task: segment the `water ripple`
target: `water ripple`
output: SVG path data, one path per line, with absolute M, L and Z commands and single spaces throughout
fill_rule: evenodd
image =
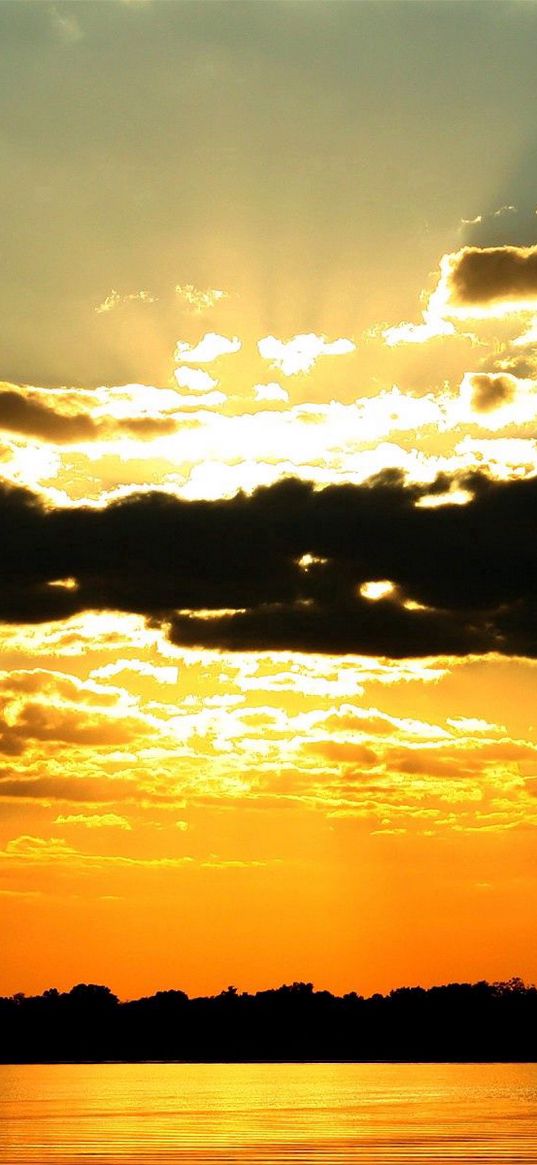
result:
M 359 1162 L 364 1165 L 456 1162 L 460 1165 L 537 1165 L 537 1065 L 288 1064 L 260 1065 L 105 1064 L 97 1065 L 0 1066 L 0 1157 L 4 1165 L 179 1165 L 225 1165 L 285 1165 L 290 1162 L 323 1165 Z

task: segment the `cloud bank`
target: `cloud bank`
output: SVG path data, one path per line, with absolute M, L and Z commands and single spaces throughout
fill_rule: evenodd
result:
M 315 489 L 311 484 L 289 479 L 254 493 L 211 502 L 191 501 L 153 492 L 128 497 L 99 510 L 80 508 L 46 510 L 35 495 L 21 488 L 1 488 L 0 533 L 3 549 L 0 618 L 7 622 L 35 622 L 65 618 L 84 610 L 114 610 L 136 613 L 167 627 L 171 640 L 178 645 L 234 650 L 288 650 L 401 657 L 497 652 L 509 655 L 537 656 L 537 478 L 499 483 L 477 474 L 455 482 L 441 476 L 431 487 L 406 485 L 399 474 L 387 472 L 363 485 L 344 485 Z M 435 505 L 456 484 L 472 498 L 466 505 Z M 393 588 L 372 603 L 366 584 L 380 580 L 391 582 Z M 54 585 L 61 579 L 75 580 L 69 587 Z

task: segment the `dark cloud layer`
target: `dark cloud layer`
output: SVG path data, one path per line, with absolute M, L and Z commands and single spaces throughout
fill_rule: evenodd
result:
M 416 504 L 425 493 L 445 492 L 450 481 L 440 478 L 431 488 L 407 486 L 395 471 L 361 485 L 339 485 L 319 490 L 295 479 L 227 500 L 189 502 L 156 492 L 130 497 L 100 510 L 85 508 L 46 511 L 30 492 L 4 486 L 0 494 L 0 535 L 2 550 L 0 618 L 10 622 L 61 619 L 84 609 L 113 609 L 138 613 L 169 626 L 170 637 L 178 644 L 227 649 L 292 649 L 321 652 L 381 654 L 394 657 L 495 651 L 537 656 L 537 479 L 498 483 L 477 474 L 465 481 L 475 496 L 467 506 L 422 507 Z M 389 578 L 397 588 L 388 597 L 374 603 L 358 593 L 363 582 Z M 49 584 L 70 576 L 78 581 L 77 590 Z M 306 569 L 300 561 L 303 555 L 312 556 Z

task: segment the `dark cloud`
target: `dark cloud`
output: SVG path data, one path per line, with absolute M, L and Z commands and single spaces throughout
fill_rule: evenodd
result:
M 0 619 L 15 622 L 61 619 L 85 609 L 113 609 L 138 613 L 166 626 L 176 644 L 234 650 L 292 649 L 317 652 L 380 654 L 393 657 L 497 652 L 537 656 L 537 479 L 497 483 L 477 474 L 462 481 L 474 493 L 470 504 L 433 507 L 417 505 L 426 493 L 445 492 L 451 481 L 441 477 L 430 487 L 407 486 L 394 471 L 362 485 L 339 485 L 321 489 L 293 479 L 227 500 L 190 502 L 156 492 L 129 497 L 100 510 L 88 508 L 46 510 L 29 491 L 4 486 L 0 495 L 0 536 L 3 554 Z M 396 590 L 378 602 L 367 601 L 358 590 L 365 581 L 390 578 Z M 77 589 L 49 585 L 66 577 L 77 579 Z M 317 560 L 304 569 L 299 560 L 306 554 Z
M 134 781 L 124 777 L 106 778 L 88 778 L 78 775 L 74 776 L 57 777 L 39 776 L 35 777 L 19 776 L 0 776 L 0 799 L 36 801 L 55 801 L 78 804 L 100 805 L 104 802 L 112 803 L 136 798 L 137 788 Z
M 473 374 L 471 378 L 471 405 L 476 412 L 487 414 L 504 405 L 512 402 L 516 395 L 516 384 L 507 376 L 483 374 Z
M 80 412 L 72 415 L 61 413 L 22 390 L 8 389 L 0 392 L 0 430 L 37 438 L 53 444 L 75 444 L 124 436 L 129 436 L 139 440 L 149 440 L 157 436 L 167 435 L 177 430 L 177 422 L 171 417 L 135 417 L 118 419 L 110 418 L 93 419 L 89 413 Z
M 468 306 L 473 305 L 481 307 L 498 302 L 519 302 L 537 300 L 537 246 L 526 248 L 504 246 L 486 248 L 466 247 L 451 257 L 448 280 L 450 302 L 457 306 Z
M 98 426 L 88 415 L 65 416 L 43 404 L 28 398 L 13 390 L 0 391 L 0 429 L 28 436 L 34 436 L 53 443 L 66 443 L 82 441 L 95 440 L 98 433 Z

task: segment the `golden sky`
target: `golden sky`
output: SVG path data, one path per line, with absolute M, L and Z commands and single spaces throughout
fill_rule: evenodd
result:
M 303 979 L 338 992 L 467 979 L 535 978 L 537 731 L 534 712 L 537 676 L 537 199 L 535 3 L 468 3 L 125 0 L 36 3 L 0 4 L 3 129 L 0 435 L 0 901 L 3 941 L 0 993 L 102 981 L 124 998 L 175 986 L 192 994 L 218 991 L 229 983 L 251 990 Z

